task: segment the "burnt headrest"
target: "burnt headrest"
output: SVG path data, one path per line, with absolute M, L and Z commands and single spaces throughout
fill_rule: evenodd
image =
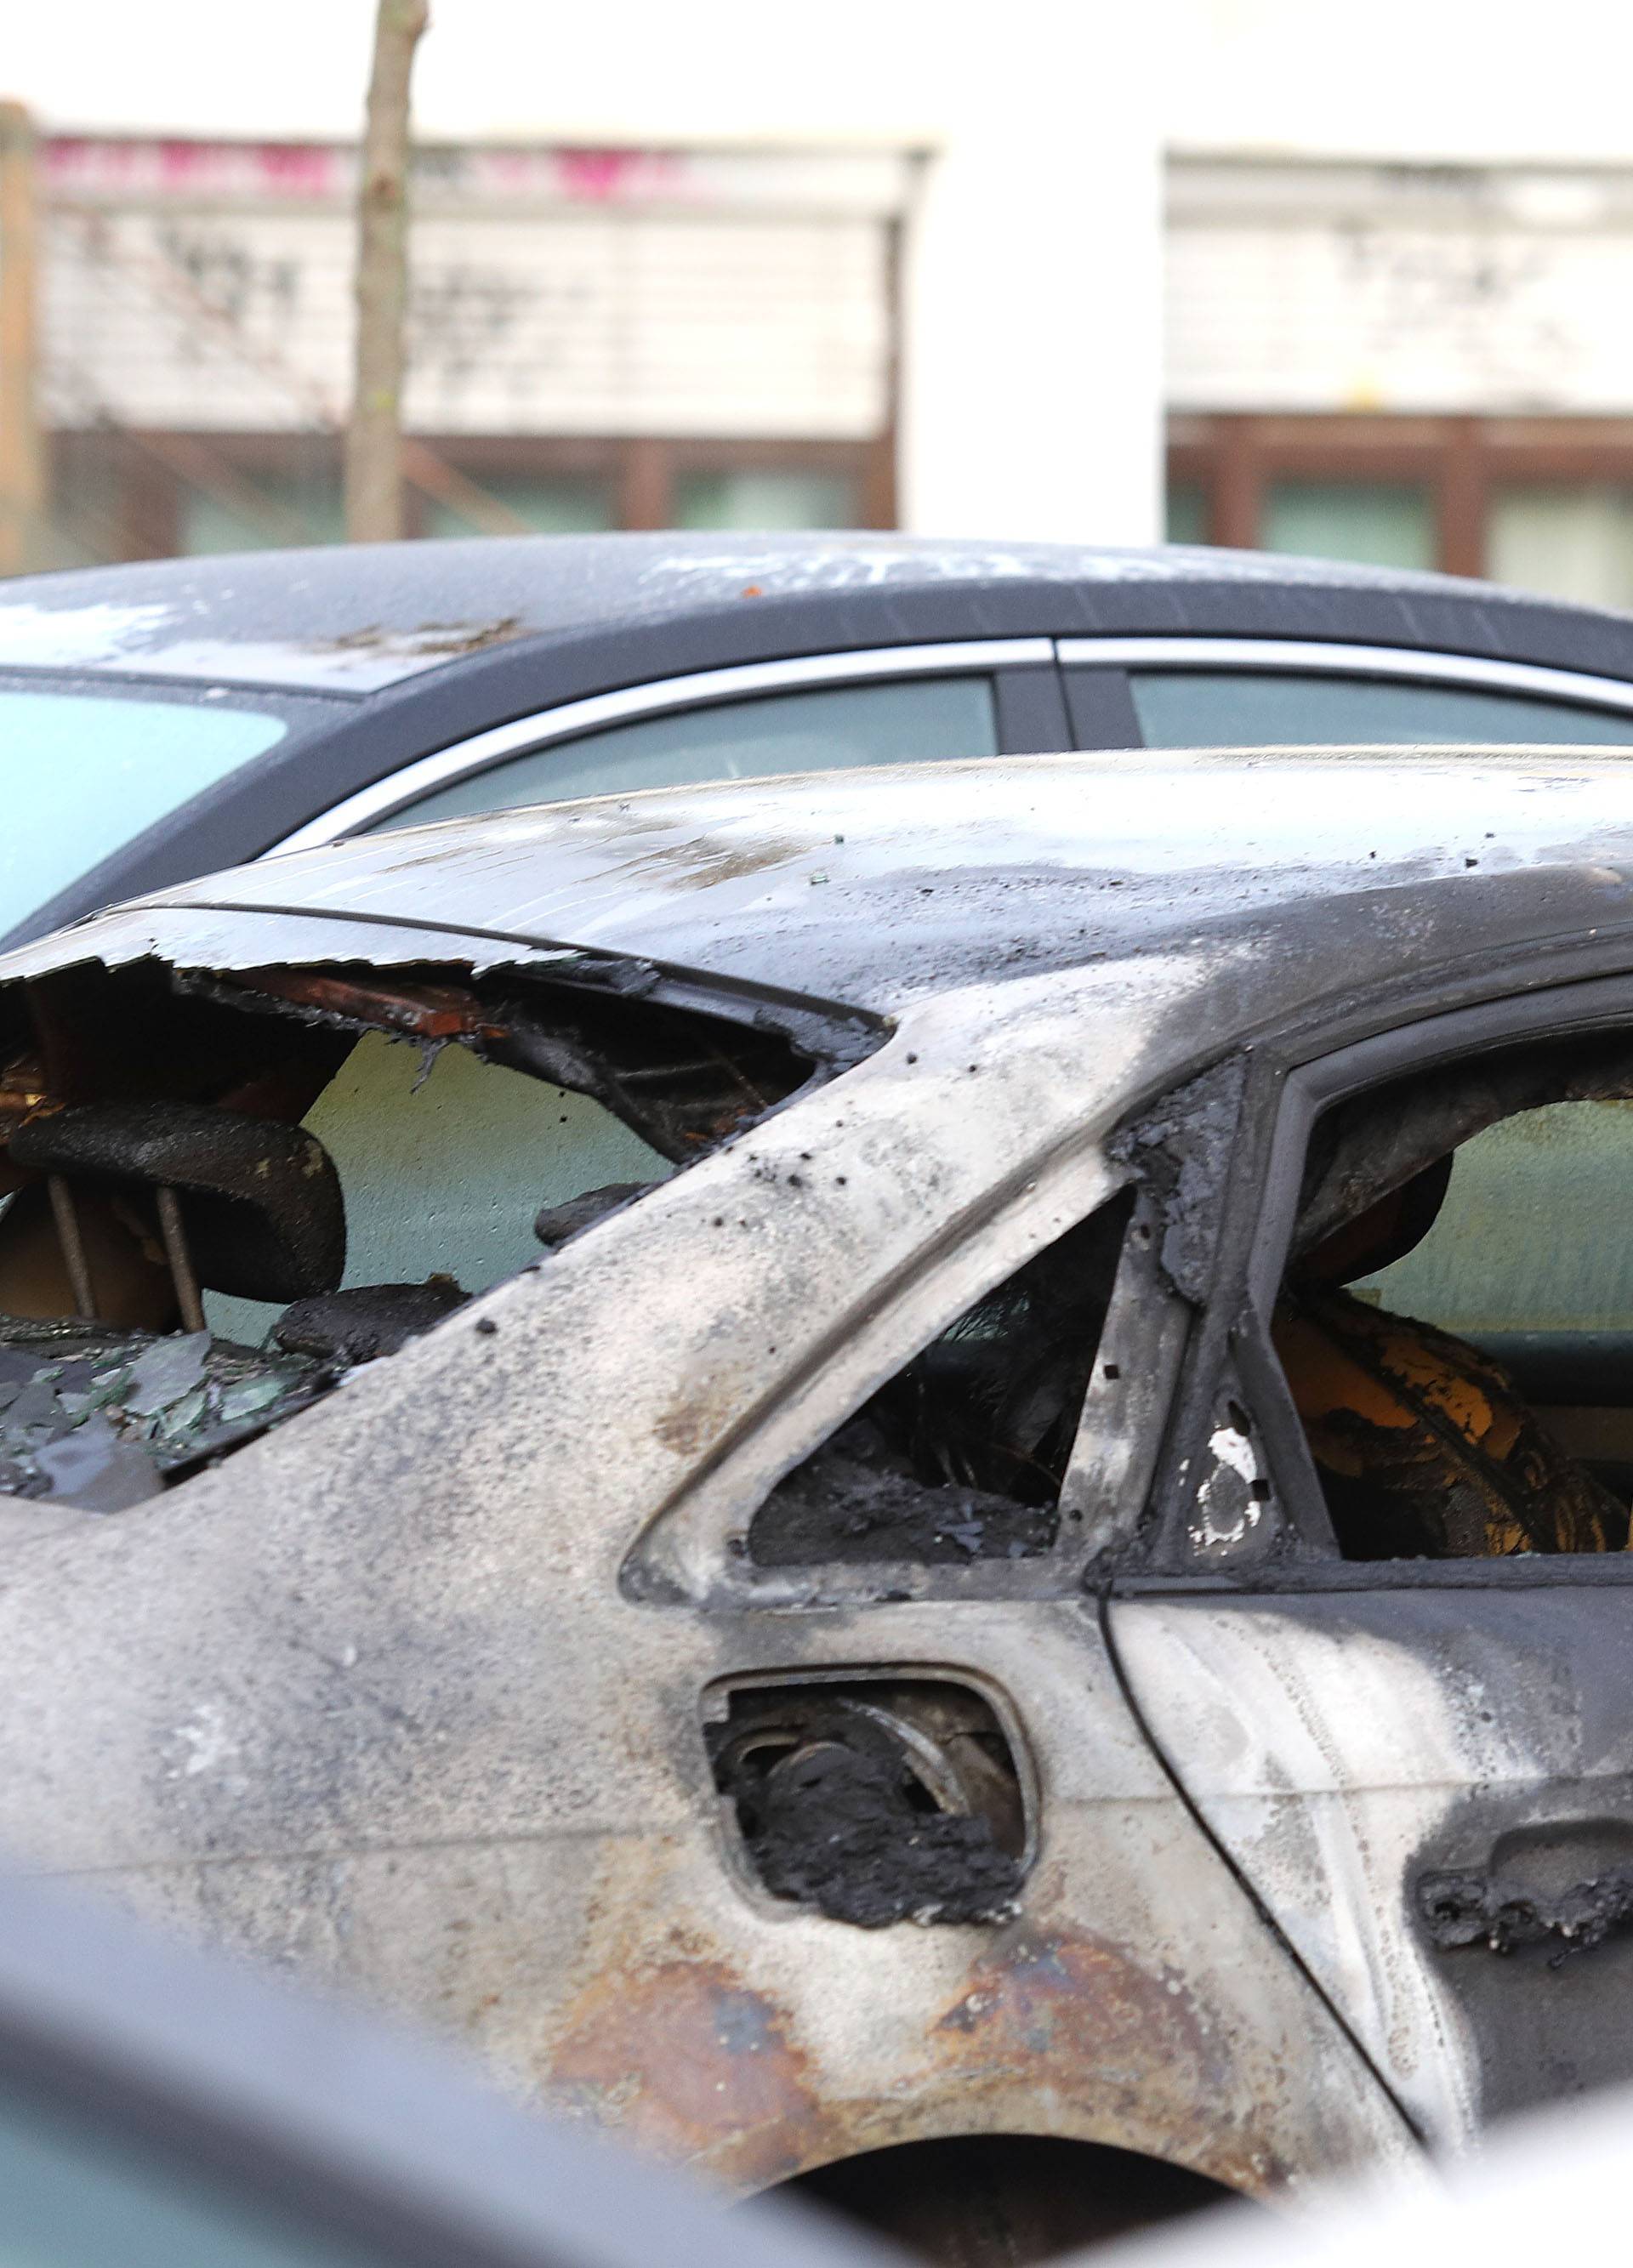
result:
M 196 1276 L 205 1287 L 241 1297 L 282 1303 L 335 1289 L 344 1274 L 346 1241 L 344 1202 L 337 1173 L 323 1145 L 304 1129 L 205 1105 L 153 1101 L 79 1105 L 25 1121 L 11 1137 L 10 1157 L 19 1167 L 138 1195 L 167 1187 L 177 1193 Z

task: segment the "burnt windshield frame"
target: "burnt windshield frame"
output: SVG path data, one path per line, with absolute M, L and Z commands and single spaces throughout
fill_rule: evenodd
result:
M 1317 1055 L 1312 1048 L 1263 1051 L 1243 1126 L 1257 1137 L 1238 1160 L 1238 1229 L 1220 1272 L 1208 1361 L 1187 1384 L 1181 1433 L 1194 1469 L 1203 1420 L 1229 1363 L 1247 1393 L 1286 1516 L 1287 1555 L 1239 1573 L 1201 1572 L 1181 1543 L 1186 1503 L 1171 1506 L 1163 1523 L 1164 1549 L 1149 1569 L 1132 1572 L 1118 1587 L 1171 1587 L 1176 1575 L 1209 1590 L 1311 1591 L 1433 1586 L 1461 1587 L 1633 1582 L 1633 1553 L 1527 1554 L 1511 1557 L 1352 1561 L 1340 1556 L 1319 1477 L 1270 1338 L 1268 1322 L 1291 1247 L 1312 1133 L 1327 1109 L 1405 1074 L 1500 1051 L 1533 1041 L 1633 1029 L 1633 976 L 1624 939 L 1592 957 L 1621 964 L 1614 971 L 1437 1011 L 1426 1005 L 1416 1016 Z M 1255 1199 L 1245 1187 L 1255 1155 L 1264 1160 Z M 1183 1454 L 1166 1462 L 1171 1494 L 1186 1495 L 1174 1487 Z

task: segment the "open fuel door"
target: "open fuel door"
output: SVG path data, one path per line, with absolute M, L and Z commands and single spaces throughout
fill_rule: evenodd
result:
M 1620 977 L 1433 1019 L 1330 1056 L 1287 1077 L 1264 1171 L 1237 1170 L 1254 1189 L 1210 1285 L 1184 1429 L 1159 1506 L 1158 1572 L 1112 1588 L 1106 1620 L 1131 1696 L 1170 1771 L 1402 2105 L 1433 2143 L 1455 2146 L 1500 2114 L 1633 2077 L 1633 1560 L 1627 1550 L 1633 1485 L 1633 985 Z

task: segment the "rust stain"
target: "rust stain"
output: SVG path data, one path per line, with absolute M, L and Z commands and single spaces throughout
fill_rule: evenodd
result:
M 376 622 L 307 642 L 308 651 L 335 654 L 362 653 L 402 654 L 412 657 L 457 656 L 478 652 L 525 635 L 525 627 L 518 615 L 509 615 L 482 622 L 427 622 L 410 628 L 386 627 Z
M 660 880 L 676 888 L 704 889 L 735 880 L 748 880 L 775 869 L 796 864 L 808 851 L 808 844 L 794 839 L 768 839 L 757 843 L 718 843 L 706 836 L 697 836 L 654 847 L 629 861 L 630 872 L 645 879 L 655 872 Z
M 938 2033 L 962 2035 L 1001 2059 L 1019 2057 L 1034 2067 L 1039 2058 L 1062 2065 L 1071 2073 L 1105 2081 L 1117 2077 L 1143 2078 L 1154 2061 L 1197 2082 L 1223 2080 L 1223 2071 L 1210 2070 L 1202 2029 L 1185 1995 L 1169 1991 L 1162 1979 L 1139 1969 L 1120 1948 L 1090 1939 L 1039 1934 L 1021 1929 L 972 1970 L 970 1984 L 935 2027 Z
M 741 1379 L 730 1373 L 705 1378 L 686 1384 L 654 1422 L 653 1434 L 660 1444 L 682 1458 L 692 1459 L 714 1442 L 735 1417 L 742 1390 Z
M 972 1970 L 969 1984 L 934 2026 L 929 2041 L 976 2086 L 1016 2080 L 1035 2093 L 1054 2092 L 1064 2103 L 1112 2105 L 1134 2146 L 1156 2150 L 1251 2195 L 1275 2186 L 1282 2170 L 1268 2153 L 1230 2050 L 1174 1979 L 1141 1966 L 1124 1949 L 1089 1936 L 1043 1933 L 1023 1927 L 1013 1932 Z
M 809 2083 L 805 2055 L 789 2038 L 784 2014 L 767 1998 L 744 1986 L 724 1963 L 712 1961 L 674 1961 L 631 1979 L 605 1975 L 582 1994 L 551 2065 L 550 2088 L 558 2102 L 619 2127 L 666 2157 L 711 2160 L 746 2185 L 777 2180 L 820 2154 L 817 2141 L 826 2119 Z
M 234 972 L 233 986 L 263 993 L 347 1021 L 362 1023 L 425 1039 L 470 1037 L 488 1039 L 505 1035 L 505 1030 L 475 994 L 461 988 L 440 984 L 393 986 L 297 968 L 260 968 Z

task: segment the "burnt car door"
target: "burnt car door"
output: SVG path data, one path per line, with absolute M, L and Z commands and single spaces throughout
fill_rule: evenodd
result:
M 1432 2142 L 1455 2145 L 1499 2114 L 1633 2074 L 1633 1560 L 1626 1550 L 1633 1472 L 1633 981 L 1617 974 L 1431 1016 L 1341 1046 L 1306 1040 L 1234 1071 L 1241 1104 L 1227 1141 L 1186 1097 L 1152 1131 L 1154 1157 L 1179 1128 L 1215 1179 L 1190 1215 L 1219 1223 L 1204 1278 L 1174 1264 L 1195 1314 L 1184 1405 L 1154 1497 L 1146 1565 L 1104 1583 L 1105 1625 L 1127 1690 L 1165 1766 L 1402 2106 Z

